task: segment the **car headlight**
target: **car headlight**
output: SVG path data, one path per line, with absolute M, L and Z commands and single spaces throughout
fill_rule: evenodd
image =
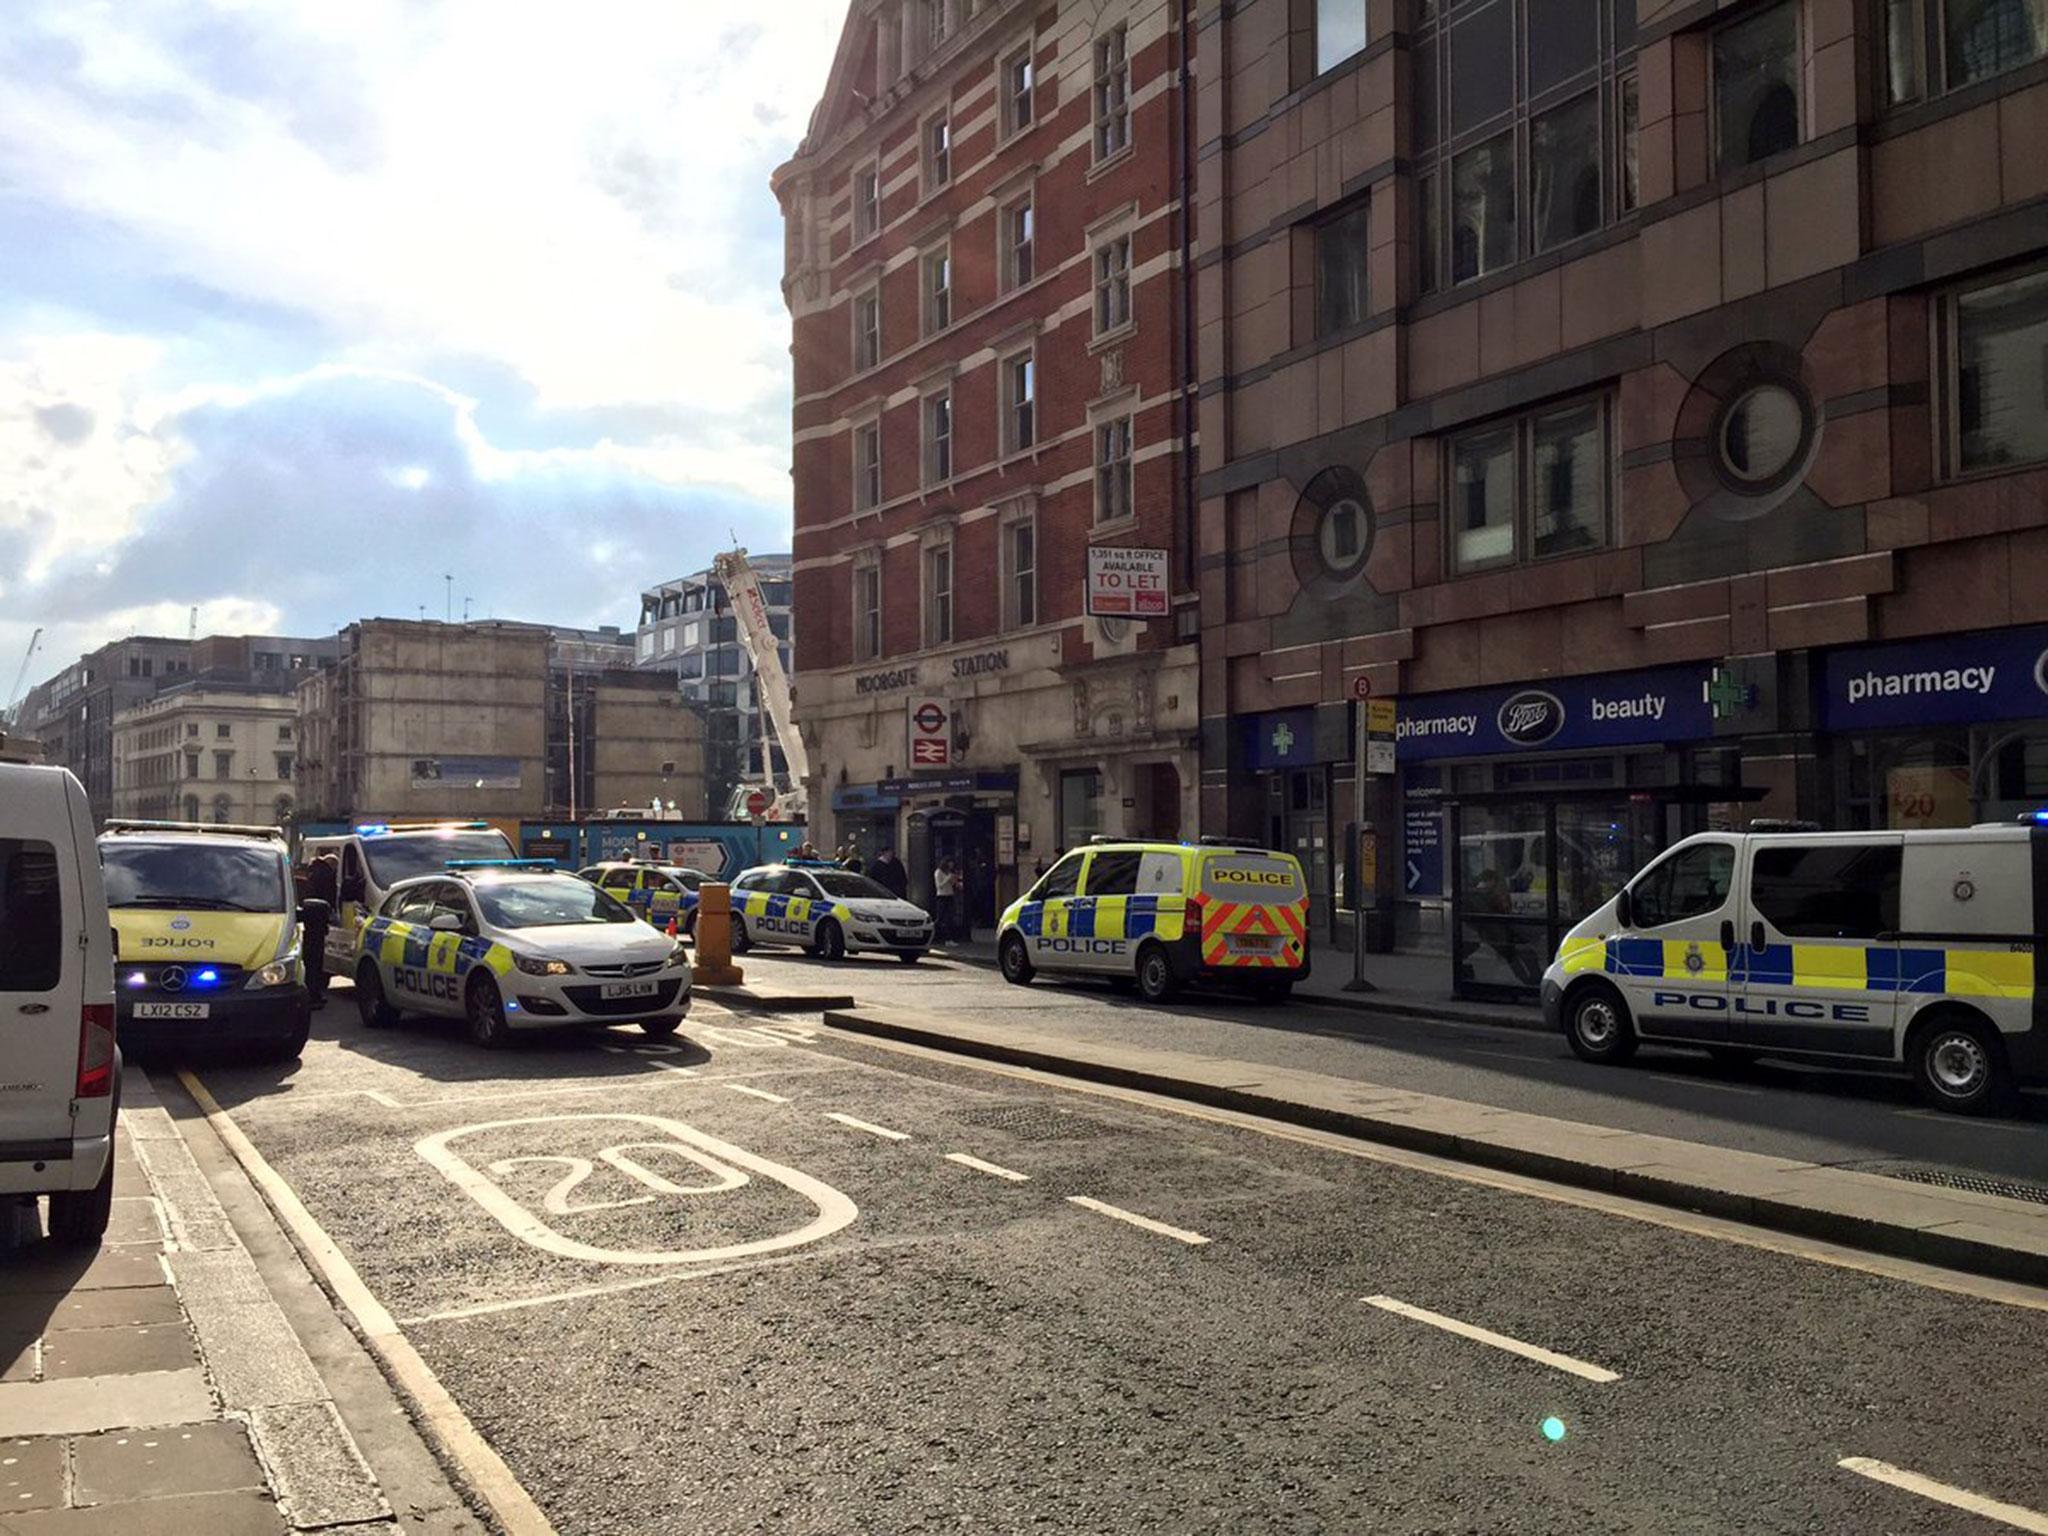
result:
M 568 963 L 555 959 L 544 959 L 515 954 L 514 962 L 518 970 L 526 974 L 538 976 L 562 976 L 571 974 L 572 968 Z
M 680 939 L 673 945 L 665 963 L 670 966 L 686 966 L 690 963 L 688 945 Z
M 252 974 L 244 988 L 253 990 L 280 987 L 292 984 L 297 978 L 299 959 L 299 952 L 293 951 L 285 956 L 265 964 Z

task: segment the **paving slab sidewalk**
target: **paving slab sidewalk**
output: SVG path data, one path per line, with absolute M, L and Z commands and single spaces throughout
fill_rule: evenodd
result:
M 1012 1022 L 980 1024 L 907 1008 L 827 1010 L 826 1026 L 1103 1082 L 1694 1211 L 2027 1285 L 2048 1286 L 2048 1207 L 1981 1193 L 1909 1184 L 1877 1175 L 1515 1111 L 1310 1072 L 1106 1042 L 1083 1041 Z

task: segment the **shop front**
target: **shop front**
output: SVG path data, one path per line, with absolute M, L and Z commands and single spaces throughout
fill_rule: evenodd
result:
M 997 913 L 1013 896 L 1019 774 L 1013 769 L 933 773 L 884 781 L 879 791 L 897 798 L 904 809 L 901 853 L 909 874 L 911 899 L 936 912 L 935 875 L 942 862 L 949 861 L 961 880 L 962 914 L 971 929 L 992 930 Z
M 871 862 L 885 848 L 897 849 L 900 857 L 898 818 L 901 802 L 898 796 L 884 792 L 878 785 L 839 785 L 831 793 L 833 851 L 851 842 L 864 861 Z
M 1349 705 L 1324 705 L 1264 712 L 1239 718 L 1236 758 L 1256 781 L 1261 841 L 1268 847 L 1293 854 L 1302 867 L 1311 895 L 1311 923 L 1319 941 L 1334 940 L 1336 915 L 1344 906 L 1342 830 L 1352 817 L 1352 735 Z

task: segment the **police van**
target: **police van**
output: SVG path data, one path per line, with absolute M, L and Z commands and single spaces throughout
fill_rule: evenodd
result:
M 748 869 L 731 883 L 732 949 L 740 953 L 756 945 L 801 946 L 824 958 L 836 960 L 852 952 L 893 952 L 905 963 L 917 963 L 932 943 L 932 916 L 865 875 L 851 872 L 829 861 L 790 860 L 782 864 Z
M 688 867 L 629 861 L 613 861 L 578 870 L 578 877 L 597 885 L 632 908 L 654 926 L 665 929 L 674 920 L 679 933 L 687 935 L 693 931 L 701 884 L 713 877 Z
M 335 912 L 326 947 L 329 973 L 347 976 L 353 965 L 359 926 L 379 910 L 388 892 L 402 880 L 441 871 L 451 860 L 484 861 L 510 859 L 516 854 L 505 834 L 483 820 L 361 825 L 344 834 L 305 838 L 299 856 L 303 865 L 322 854 L 335 854 L 339 864 Z
M 407 1012 L 462 1018 L 473 1041 L 488 1048 L 503 1046 L 514 1033 L 636 1023 L 645 1034 L 659 1038 L 674 1034 L 689 1008 L 691 973 L 685 946 L 641 922 L 633 910 L 588 881 L 554 869 L 553 860 L 454 860 L 437 874 L 402 880 L 360 930 L 352 971 L 360 1016 L 366 1027 L 385 1028 Z
M 288 1059 L 299 1056 L 309 1036 L 311 1004 L 305 981 L 298 910 L 284 837 L 277 827 L 124 820 L 107 820 L 98 844 L 106 895 L 116 936 L 116 997 L 120 1038 L 132 1047 L 249 1044 Z
M 1039 970 L 1132 980 L 1147 1001 L 1165 1001 L 1186 983 L 1219 981 L 1270 999 L 1283 999 L 1310 968 L 1309 892 L 1299 863 L 1288 854 L 1219 841 L 1183 844 L 1096 839 L 1088 848 L 1069 853 L 1003 914 L 998 928 L 998 959 L 1006 981 L 1027 985 Z
M 1566 935 L 1541 984 L 1546 1017 L 1586 1061 L 1622 1062 L 1643 1042 L 1703 1047 L 1720 1058 L 1741 1061 L 1765 1054 L 1906 1066 L 1928 1102 L 1947 1110 L 1979 1114 L 1995 1107 L 2015 1084 L 2048 1080 L 2048 994 L 2042 925 L 2048 911 L 2048 825 L 2033 822 L 1955 830 L 1839 833 L 1777 832 L 1702 834 L 1677 844 Z

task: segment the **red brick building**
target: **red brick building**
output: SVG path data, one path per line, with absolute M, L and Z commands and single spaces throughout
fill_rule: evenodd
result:
M 793 319 L 797 715 L 819 775 L 810 787 L 817 840 L 898 845 L 921 886 L 938 856 L 963 858 L 980 920 L 1057 848 L 1103 832 L 1178 836 L 1193 828 L 1198 765 L 1191 438 L 1183 204 L 1186 42 L 1180 4 L 1154 0 L 855 0 L 810 134 L 773 181 L 787 223 L 786 295 Z M 1085 598 L 1091 549 L 1166 552 L 1137 559 L 1157 613 L 1092 618 Z
M 1838 827 L 1924 827 L 2006 817 L 2048 799 L 2048 6 L 2024 0 L 1198 0 L 1197 204 L 1204 831 L 1270 837 L 1303 853 L 1329 906 L 1353 795 L 1352 687 L 1399 699 L 1398 771 L 1371 780 L 1382 901 L 1404 945 L 1452 949 L 1461 986 L 1527 986 L 1557 934 L 1672 838 L 1710 823 L 1778 813 Z

